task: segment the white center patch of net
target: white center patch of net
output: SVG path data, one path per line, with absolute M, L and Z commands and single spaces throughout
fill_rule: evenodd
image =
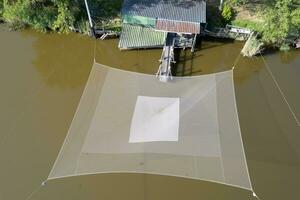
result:
M 233 76 L 232 70 L 220 73 L 191 77 L 175 77 L 167 83 L 160 82 L 155 76 L 124 71 L 115 69 L 98 64 L 94 64 L 84 92 L 62 148 L 48 178 L 53 179 L 79 175 L 103 173 L 142 173 L 175 176 L 210 181 L 252 190 L 245 157 L 239 124 L 234 91 Z

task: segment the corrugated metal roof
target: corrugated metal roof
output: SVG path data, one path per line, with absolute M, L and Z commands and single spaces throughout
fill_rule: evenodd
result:
M 156 25 L 156 19 L 142 16 L 123 15 L 122 17 L 123 19 L 123 23 L 134 25 L 138 25 L 151 28 L 155 29 Z
M 202 0 L 124 0 L 124 5 L 122 11 L 122 15 L 133 15 L 149 17 L 159 19 L 164 19 L 180 21 L 189 22 L 202 23 L 206 23 L 206 2 Z
M 120 37 L 119 46 L 120 49 L 128 49 L 141 48 L 162 47 L 164 44 L 166 37 L 166 33 L 162 32 L 156 31 L 150 28 L 140 26 L 136 26 L 128 24 L 123 24 L 122 28 L 122 32 Z
M 200 32 L 200 24 L 196 23 L 187 22 L 175 21 L 170 20 L 158 19 L 156 23 L 156 28 L 157 30 L 161 30 L 169 32 L 182 33 L 192 33 L 199 34 Z

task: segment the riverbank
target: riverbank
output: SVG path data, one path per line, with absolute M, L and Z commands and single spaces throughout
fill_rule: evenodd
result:
M 225 0 L 221 11 L 218 3 L 208 4 L 207 11 L 208 29 L 224 27 L 228 24 L 250 29 L 256 32 L 257 40 L 254 44 L 259 44 L 263 43 L 262 48 L 273 48 L 283 50 L 289 50 L 300 35 L 300 0 L 263 0 L 259 1 L 255 0 Z M 90 31 L 84 1 L 75 0 L 55 1 L 50 1 L 46 0 L 42 1 L 20 0 L 9 1 L 5 0 L 0 0 L 0 21 L 8 23 L 12 30 L 20 29 L 29 27 L 42 32 L 49 32 L 68 33 L 73 31 L 88 35 Z M 120 11 L 122 6 L 123 0 L 92 0 L 88 1 L 95 29 L 102 30 L 110 30 L 118 32 L 121 30 L 121 23 Z
M 248 28 L 255 32 L 257 37 L 253 38 L 255 39 L 254 44 L 260 45 L 262 42 L 262 48 L 273 48 L 278 49 L 284 51 L 290 50 L 290 48 L 298 46 L 296 44 L 297 38 L 300 38 L 300 0 L 277 0 L 273 1 L 267 0 L 263 0 L 259 1 L 255 0 L 229 0 L 224 4 L 224 8 L 227 7 L 233 13 L 232 16 L 233 16 L 229 21 L 230 24 L 237 26 Z M 255 49 L 259 46 L 254 46 Z
M 84 1 L 76 0 L 63 0 L 54 1 L 42 0 L 44 1 L 18 0 L 11 1 L 5 0 L 0 0 L 0 21 L 8 23 L 12 30 L 23 29 L 29 27 L 41 32 L 50 32 L 67 33 L 75 31 L 85 34 L 88 34 L 89 28 Z M 96 27 L 116 30 L 120 30 L 120 12 L 122 4 L 122 0 L 94 0 L 92 1 L 88 1 L 90 8 L 92 17 Z

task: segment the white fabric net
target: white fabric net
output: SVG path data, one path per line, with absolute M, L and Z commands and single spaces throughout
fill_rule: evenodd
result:
M 220 73 L 193 77 L 175 77 L 167 83 L 160 82 L 155 76 L 142 74 L 115 69 L 98 64 L 94 64 L 84 92 L 64 143 L 48 179 L 52 179 L 80 175 L 100 173 L 145 173 L 174 176 L 211 181 L 243 188 L 251 190 L 251 186 L 241 136 L 236 106 L 232 70 Z

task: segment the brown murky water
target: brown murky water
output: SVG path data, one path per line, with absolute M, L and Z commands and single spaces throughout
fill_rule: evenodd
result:
M 29 31 L 19 32 L 8 32 L 4 26 L 0 26 L 0 144 L 0 200 L 23 200 L 47 177 L 64 139 L 87 80 L 94 59 L 94 47 L 96 47 L 96 60 L 100 63 L 124 69 L 153 74 L 157 71 L 161 50 L 119 51 L 116 40 L 98 41 L 96 46 L 94 40 L 75 34 L 68 35 L 42 34 Z M 240 58 L 235 71 L 236 95 L 245 149 L 252 181 L 255 190 L 262 200 L 300 199 L 300 129 L 265 66 L 262 58 Z M 231 200 L 254 199 L 248 191 L 208 182 L 171 177 L 135 174 L 106 174 L 75 177 L 50 181 L 35 194 L 31 199 L 48 200 L 74 200 L 78 199 L 131 200 L 201 199 L 206 200 Z M 178 75 L 192 75 L 210 73 L 230 69 L 234 64 L 243 43 L 226 43 L 207 41 L 202 43 L 202 49 L 193 55 L 186 51 L 179 54 Z M 264 56 L 278 83 L 296 116 L 300 119 L 300 51 L 287 53 L 278 53 Z

